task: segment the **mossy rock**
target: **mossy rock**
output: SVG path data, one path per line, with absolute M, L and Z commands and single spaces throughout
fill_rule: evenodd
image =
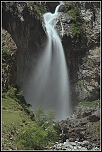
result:
M 81 105 L 85 107 L 95 108 L 100 104 L 100 100 L 98 99 L 94 101 L 89 102 L 91 101 L 84 101 L 80 102 L 80 106 Z
M 86 39 L 85 28 L 83 26 L 83 20 L 80 15 L 80 11 L 78 7 L 72 2 L 66 2 L 65 7 L 66 5 L 65 9 L 66 13 L 69 13 L 67 14 L 71 17 L 70 20 L 70 25 L 72 32 L 72 37 L 73 35 L 72 42 L 73 44 L 77 44 L 80 43 L 81 40 L 85 40 Z

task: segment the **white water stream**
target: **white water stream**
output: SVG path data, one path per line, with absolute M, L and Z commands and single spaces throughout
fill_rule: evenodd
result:
M 53 14 L 49 12 L 44 14 L 43 16 L 46 29 L 47 36 L 48 38 L 46 47 L 42 55 L 38 61 L 37 66 L 31 81 L 30 81 L 28 86 L 28 90 L 25 95 L 25 99 L 33 106 L 31 108 L 33 111 L 37 109 L 40 104 L 42 104 L 45 112 L 51 110 L 55 111 L 56 116 L 56 120 L 63 120 L 69 117 L 71 113 L 70 96 L 69 82 L 67 66 L 66 65 L 65 57 L 63 47 L 61 41 L 61 40 L 54 27 L 54 26 L 56 23 L 58 15 L 58 10 L 60 6 L 63 3 L 60 3 L 60 5 L 57 6 L 54 13 Z

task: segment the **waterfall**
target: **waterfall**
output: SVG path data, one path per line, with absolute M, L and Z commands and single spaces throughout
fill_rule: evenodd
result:
M 43 53 L 39 59 L 35 70 L 31 80 L 29 83 L 28 89 L 26 93 L 25 94 L 25 98 L 32 106 L 31 108 L 33 111 L 37 109 L 40 104 L 42 104 L 45 112 L 52 110 L 55 112 L 56 116 L 56 120 L 63 120 L 69 117 L 71 113 L 70 98 L 70 92 L 69 83 L 68 72 L 66 64 L 64 52 L 63 47 L 61 43 L 61 40 L 55 28 L 53 27 L 55 26 L 57 21 L 59 7 L 63 4 L 61 2 L 60 5 L 57 6 L 54 13 L 53 14 L 49 12 L 44 14 L 43 16 L 44 18 L 44 25 L 46 29 L 47 39 L 47 43 L 45 49 Z

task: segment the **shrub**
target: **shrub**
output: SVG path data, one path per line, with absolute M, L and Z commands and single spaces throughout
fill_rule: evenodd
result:
M 47 122 L 49 124 L 53 124 L 55 117 L 55 112 L 53 110 L 49 110 L 47 114 L 46 115 L 43 111 L 43 107 L 41 104 L 35 112 L 35 118 L 37 122 L 42 123 L 46 123 Z
M 52 110 L 49 111 L 48 114 L 45 115 L 43 111 L 43 108 L 41 104 L 36 111 L 35 114 L 35 122 L 33 126 L 32 127 L 30 126 L 25 126 L 20 132 L 17 139 L 17 145 L 18 149 L 23 150 L 40 150 L 45 149 L 46 146 L 50 146 L 50 143 L 53 142 L 58 141 L 59 139 L 60 131 L 60 127 L 57 122 L 54 122 L 54 114 Z
M 50 129 L 46 130 L 45 131 L 43 127 L 38 125 L 38 124 L 35 125 L 31 127 L 29 126 L 28 128 L 28 126 L 23 129 L 19 134 L 17 140 L 17 145 L 18 149 L 23 150 L 35 150 L 33 149 L 37 150 L 41 150 L 45 148 L 49 143 L 50 138 L 52 141 L 52 137 L 51 136 L 52 130 L 51 133 L 50 132 L 49 133 Z
M 26 105 L 27 106 L 31 106 L 31 105 L 26 103 L 25 99 L 22 93 L 23 92 L 18 89 L 18 88 L 11 85 L 8 85 L 8 88 L 4 90 L 3 88 L 3 90 L 2 97 L 5 98 L 11 98 L 18 102 Z

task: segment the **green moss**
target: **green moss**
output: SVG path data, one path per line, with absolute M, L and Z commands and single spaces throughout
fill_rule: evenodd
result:
M 2 48 L 2 55 L 8 57 L 12 56 L 11 55 L 11 52 L 7 47 L 5 44 Z
M 2 69 L 3 73 L 2 78 L 2 89 L 5 90 L 7 88 L 9 80 L 10 80 L 11 72 L 12 74 L 12 69 L 14 66 L 15 61 L 15 57 L 5 44 L 1 44 L 3 45 L 2 48 Z
M 4 46 L 3 44 L 2 49 L 2 68 L 6 69 L 7 67 L 8 64 L 9 66 L 11 59 L 11 55 L 12 53 L 5 44 Z
M 98 100 L 92 101 L 93 102 L 88 101 L 84 101 L 79 104 L 86 107 L 94 108 L 97 107 L 100 102 L 99 98 Z
M 37 20 L 41 20 L 42 15 L 47 12 L 46 11 L 46 10 L 43 4 L 39 5 L 41 4 L 38 2 L 27 2 L 27 5 L 28 9 L 33 16 L 34 14 L 34 16 Z
M 76 20 L 75 21 L 79 19 L 80 15 L 79 9 L 76 7 L 74 7 L 74 8 L 68 11 L 68 16 L 69 14 L 72 18 L 72 19 Z
M 83 80 L 78 80 L 76 84 L 80 85 L 81 84 L 83 83 Z
M 93 130 L 94 134 L 99 135 L 100 133 L 100 121 L 96 122 L 93 122 L 93 127 L 92 132 Z
M 80 40 L 85 39 L 86 38 L 85 34 L 85 30 L 83 26 L 82 25 L 83 22 L 81 16 L 80 15 L 80 11 L 78 7 L 76 6 L 75 5 L 75 4 L 71 2 L 67 2 L 65 6 L 66 6 L 66 11 L 71 18 L 70 19 L 70 24 L 72 32 L 72 36 L 73 36 L 72 42 L 76 44 L 80 42 Z
M 46 13 L 46 11 L 43 5 L 40 5 L 39 3 L 35 3 L 37 4 L 34 4 L 35 9 L 40 13 L 42 14 Z

